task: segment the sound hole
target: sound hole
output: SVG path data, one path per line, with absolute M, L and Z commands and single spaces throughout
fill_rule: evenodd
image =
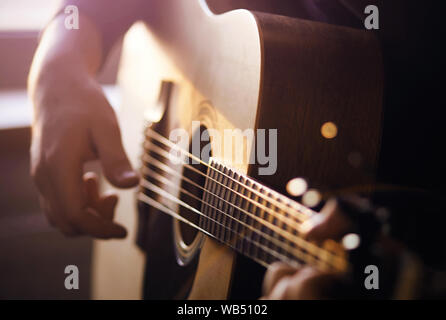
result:
M 203 163 L 197 161 L 190 158 L 188 159 L 188 163 L 183 166 L 183 178 L 181 182 L 181 189 L 187 191 L 187 193 L 183 192 L 181 194 L 180 199 L 198 211 L 201 211 L 201 202 L 207 169 L 207 167 L 204 163 L 208 163 L 211 155 L 209 150 L 206 154 L 202 154 L 202 151 L 207 144 L 209 144 L 209 140 L 201 139 L 204 137 L 208 137 L 205 126 L 200 126 L 200 128 L 195 131 L 189 146 L 189 152 L 202 161 Z M 180 221 L 180 231 L 183 242 L 187 245 L 191 245 L 197 236 L 198 231 L 192 227 Z M 198 226 L 200 217 L 198 213 L 181 206 L 179 212 L 180 215 L 189 221 Z

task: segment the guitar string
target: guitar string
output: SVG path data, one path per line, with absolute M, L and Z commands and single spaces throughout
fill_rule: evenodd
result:
M 253 204 L 257 207 L 259 207 L 268 212 L 274 216 L 276 215 L 276 212 L 262 204 L 258 202 L 253 199 L 249 198 L 242 194 L 231 189 L 223 183 L 212 178 L 203 172 L 199 170 L 188 164 L 184 164 L 183 166 L 215 182 L 225 188 L 235 193 Z M 295 217 L 303 222 L 313 215 L 315 213 L 306 207 L 304 212 L 300 212 L 298 208 L 294 207 L 290 207 L 283 203 L 278 201 L 273 198 L 269 198 L 261 197 L 267 201 L 271 199 L 281 206 L 282 211 L 290 215 Z M 145 151 L 149 152 L 151 151 L 156 153 L 162 156 L 167 159 L 169 159 L 169 152 L 165 150 L 154 144 L 150 145 L 150 149 L 146 148 L 147 142 L 145 142 L 144 145 Z M 296 205 L 300 207 L 304 207 L 296 202 L 281 195 L 266 187 L 262 187 L 263 189 L 267 189 L 268 192 L 275 194 L 287 201 L 291 205 Z M 261 192 L 254 189 L 241 183 L 233 178 L 230 179 L 236 182 L 238 186 L 241 186 L 247 190 L 252 191 L 257 195 L 263 195 Z M 238 173 L 236 174 L 253 183 L 253 181 L 245 176 Z M 222 172 L 217 169 L 214 169 L 215 172 Z M 223 173 L 224 177 L 229 177 L 229 176 Z M 297 211 L 290 211 L 291 208 Z M 206 166 L 209 168 L 214 168 L 210 166 Z M 286 210 L 282 209 L 286 207 Z
M 219 225 L 223 228 L 234 234 L 238 238 L 233 241 L 236 243 L 238 239 L 243 240 L 245 239 L 254 244 L 255 247 L 258 248 L 260 243 L 256 241 L 242 233 L 235 231 L 227 226 L 216 220 L 208 216 L 194 208 L 188 205 L 184 202 L 172 196 L 167 197 L 160 192 L 161 189 L 157 187 L 153 184 L 146 180 L 142 182 L 144 183 L 144 188 L 145 188 L 154 192 L 163 197 L 168 198 L 172 201 L 185 208 L 203 217 L 207 222 L 211 221 Z M 300 252 L 297 254 L 293 254 L 294 259 L 299 259 L 302 261 L 308 262 L 309 261 L 308 257 L 305 257 L 305 253 Z M 266 246 L 265 247 L 269 249 L 263 249 L 264 251 L 273 255 L 273 253 L 277 254 L 276 259 L 278 255 L 284 256 L 279 260 L 285 260 L 286 255 L 282 255 L 281 253 Z M 207 231 L 206 234 L 210 235 L 217 240 L 222 241 L 217 236 L 210 231 Z M 233 245 L 229 245 L 244 254 L 243 248 L 239 249 Z M 286 253 L 290 254 L 290 251 L 286 251 Z M 200 227 L 200 231 L 204 229 Z M 195 226 L 197 225 L 191 223 Z M 258 257 L 259 261 L 261 259 Z M 290 259 L 288 256 L 288 260 Z M 174 198 L 174 200 L 171 199 Z
M 138 193 L 138 200 L 151 206 L 184 223 L 209 236 L 215 239 L 215 236 L 209 232 L 195 224 L 184 218 L 180 215 L 171 209 L 163 205 L 156 200 L 142 193 Z M 297 268 L 301 265 L 298 261 L 289 259 L 288 257 L 281 255 L 277 258 L 277 253 L 262 245 L 258 243 L 258 247 L 263 250 L 267 253 L 273 256 L 282 261 L 287 261 L 291 265 L 295 265 Z M 270 264 L 263 260 L 261 260 L 257 257 L 253 257 L 248 254 L 246 254 L 256 261 L 265 267 L 268 267 Z M 257 243 L 246 237 L 244 239 L 256 245 Z M 233 248 L 238 251 L 237 247 L 231 246 Z
M 249 198 L 241 193 L 234 190 L 230 188 L 221 182 L 213 178 L 209 175 L 188 164 L 183 164 L 183 166 L 201 175 L 206 178 L 215 182 L 221 186 L 240 196 L 251 203 L 256 207 L 259 207 L 271 214 L 271 215 L 276 216 L 276 212 L 270 208 L 258 202 L 253 199 Z M 150 152 L 154 152 L 159 155 L 160 155 L 169 160 L 169 153 L 165 150 L 156 145 L 152 144 L 149 151 L 146 147 L 144 151 Z M 302 212 L 283 210 L 286 214 L 287 212 L 290 216 L 294 216 L 303 222 L 312 216 Z M 252 183 L 252 180 L 238 173 L 236 173 L 239 177 L 244 179 Z M 245 186 L 245 190 L 249 190 L 252 188 L 246 188 L 247 186 L 241 183 L 238 183 L 238 186 Z M 295 208 L 289 207 L 285 205 L 287 209 L 293 209 L 298 210 Z M 149 156 L 147 152 L 142 156 Z M 219 172 L 221 171 L 215 170 L 213 172 Z M 291 203 L 290 199 L 286 200 Z M 260 188 L 268 189 L 264 187 Z
M 291 225 L 288 223 L 284 222 L 284 220 L 291 220 L 283 215 L 279 215 L 274 211 L 270 208 L 261 205 L 255 207 L 260 208 L 267 211 L 280 220 L 288 227 Z M 214 181 L 229 190 L 233 192 L 235 191 L 231 189 L 217 180 L 213 179 L 194 167 L 189 166 L 189 168 L 209 179 Z M 168 157 L 168 152 L 155 145 L 153 145 L 150 151 L 158 151 L 158 155 L 162 154 L 161 156 Z M 164 170 L 168 168 L 172 172 L 173 170 L 158 160 L 153 158 L 146 153 L 142 156 L 144 161 L 144 158 L 150 158 L 154 160 L 158 163 L 163 166 Z M 223 201 L 236 208 L 244 212 L 249 215 L 251 215 L 250 213 L 242 209 L 238 208 L 231 203 L 224 199 L 220 197 L 219 198 Z M 242 194 L 235 192 L 240 196 L 247 200 L 251 202 L 257 204 L 254 200 Z M 294 225 L 291 227 L 296 227 L 297 222 L 293 221 Z M 186 178 L 174 171 L 178 175 L 183 178 Z M 200 188 L 204 190 L 202 187 L 198 186 L 196 187 Z M 150 161 L 145 160 L 146 162 L 151 163 Z M 306 241 L 301 238 L 297 238 L 304 241 Z M 218 196 L 214 194 L 214 196 Z M 315 247 L 319 249 L 319 247 Z
M 180 147 L 150 128 L 147 128 L 146 133 L 149 132 L 153 135 L 148 134 L 157 141 L 168 147 L 174 148 L 176 149 L 189 158 L 196 161 L 205 166 L 211 170 L 215 171 L 235 182 L 235 183 L 256 194 L 261 198 L 271 201 L 275 202 L 275 205 L 281 207 L 285 211 L 291 209 L 283 203 L 248 186 L 244 184 L 223 172 L 203 161 L 194 155 L 188 152 Z M 308 217 L 316 213 L 310 209 L 304 206 L 299 203 L 288 198 L 266 187 L 262 187 L 265 189 L 268 189 L 269 192 L 277 196 L 287 200 L 290 204 L 294 205 L 296 212 L 293 211 L 288 213 L 304 215 Z M 237 172 L 233 169 L 230 169 L 235 172 L 240 176 L 244 176 L 245 180 L 249 180 L 253 183 L 257 183 L 255 181 L 249 178 L 244 175 Z M 167 154 L 166 158 L 170 159 L 171 155 L 166 150 L 160 149 Z M 205 174 L 200 171 L 199 174 Z M 191 167 L 187 163 L 186 166 Z M 155 145 L 153 145 L 156 147 L 161 148 Z M 192 167 L 192 170 L 196 169 Z
M 241 183 L 223 172 L 211 166 L 194 155 L 190 153 L 183 149 L 155 131 L 150 128 L 146 128 L 145 135 L 150 137 L 168 147 L 174 148 L 190 158 L 205 166 L 211 170 L 215 171 L 235 182 L 235 183 L 256 194 L 261 198 L 271 202 L 271 201 L 275 202 L 275 206 L 282 207 L 282 210 L 286 211 L 289 210 L 289 207 L 275 199 L 266 195 L 261 193 L 254 189 Z M 316 212 L 306 207 L 301 204 L 282 195 L 267 187 L 263 187 L 264 189 L 268 189 L 269 192 L 277 196 L 287 200 L 290 204 L 295 206 L 294 209 L 298 212 L 292 211 L 287 213 L 294 214 L 299 214 L 309 216 L 316 214 Z M 236 174 L 240 175 L 245 177 L 244 178 L 252 182 L 256 183 L 255 181 L 249 178 L 242 174 L 238 173 Z M 146 145 L 148 141 L 144 141 L 144 146 Z M 169 154 L 166 150 L 160 149 L 162 150 Z M 235 170 L 231 169 L 232 171 L 236 172 Z M 166 157 L 170 160 L 169 156 Z
M 276 256 L 278 255 L 282 256 L 282 261 L 290 259 L 282 254 L 255 241 L 250 238 L 246 237 L 241 238 L 242 234 L 235 232 L 219 222 L 207 216 L 201 212 L 173 196 L 166 191 L 160 188 L 146 180 L 145 181 L 145 188 L 151 190 L 159 195 L 177 203 L 187 209 L 192 211 L 208 220 L 212 221 L 224 228 L 232 232 L 241 239 L 245 239 L 259 247 L 266 252 Z M 344 271 L 346 267 L 346 261 L 330 252 L 326 250 L 326 253 L 333 255 L 333 260 L 319 259 L 318 261 L 319 256 L 312 256 L 303 252 L 300 257 L 294 256 L 299 259 L 300 259 L 306 263 L 313 263 L 314 266 L 322 268 L 332 268 L 337 270 Z M 218 239 L 216 236 L 182 217 L 178 214 L 172 215 L 171 211 L 170 215 L 207 234 L 214 238 Z M 142 196 L 147 197 L 156 202 L 157 201 L 144 194 L 140 193 Z M 241 251 L 240 250 L 235 247 L 236 251 Z M 160 208 L 158 204 L 155 208 Z M 321 265 L 316 265 L 317 261 Z M 153 205 L 153 202 L 148 204 Z M 241 252 L 245 255 L 245 252 Z M 173 210 L 169 208 L 169 210 Z
M 299 248 L 295 248 L 285 242 L 283 242 L 266 233 L 251 226 L 241 220 L 237 219 L 209 203 L 203 200 L 171 182 L 171 181 L 155 172 L 145 167 L 145 173 L 165 184 L 170 185 L 180 191 L 180 193 L 186 194 L 191 197 L 199 201 L 200 203 L 205 204 L 220 212 L 224 215 L 248 228 L 256 233 L 273 242 L 282 249 L 290 253 L 291 252 L 286 250 L 296 250 L 296 257 L 304 259 L 298 255 L 302 253 L 301 248 L 311 253 L 316 257 L 323 257 L 327 260 L 336 256 L 336 254 L 325 249 L 317 246 L 300 238 L 296 237 L 296 243 L 289 239 L 287 241 L 294 244 Z M 247 214 L 264 225 L 266 225 L 261 218 L 247 212 Z M 143 183 L 144 188 L 148 181 L 144 179 Z M 272 225 L 280 231 L 284 231 L 278 227 Z M 227 227 L 228 230 L 234 232 L 230 227 Z M 289 234 L 290 235 L 294 237 L 295 235 Z M 278 234 L 280 232 L 274 231 Z
M 196 187 L 218 198 L 234 208 L 239 211 L 244 213 L 257 221 L 265 226 L 269 226 L 270 230 L 280 234 L 282 237 L 287 238 L 291 242 L 298 246 L 302 247 L 306 250 L 310 252 L 315 251 L 314 255 L 327 255 L 324 251 L 328 251 L 328 255 L 336 255 L 335 254 L 308 241 L 276 226 L 273 224 L 241 208 L 239 208 L 230 202 L 219 196 L 212 193 L 208 190 L 191 181 L 187 178 L 170 168 L 166 166 L 157 160 L 153 159 L 166 168 L 161 168 L 160 165 L 156 166 L 152 163 L 148 163 L 150 164 L 158 169 L 171 174 L 171 175 L 175 175 L 183 179 L 188 180 L 187 182 L 192 184 Z M 181 188 L 177 186 L 170 181 L 160 175 L 149 168 L 145 166 L 142 168 L 145 172 L 158 180 L 164 180 L 159 182 L 161 182 L 172 185 L 176 188 Z M 245 223 L 241 221 L 229 215 L 220 209 L 213 207 L 225 215 L 234 220 L 238 222 Z M 210 204 L 200 199 L 196 199 L 199 201 L 206 204 L 210 205 Z M 154 177 L 154 174 L 158 175 L 158 177 Z
M 210 203 L 202 200 L 180 187 L 179 187 L 166 178 L 151 170 L 146 168 L 145 172 L 160 182 L 170 185 L 177 189 L 182 193 L 186 194 L 191 197 L 197 200 L 201 203 L 208 205 L 233 220 L 238 222 L 252 230 L 265 238 L 265 236 L 275 242 L 277 246 L 286 251 L 290 248 L 293 250 L 297 250 L 297 254 L 303 251 L 298 251 L 300 250 L 305 250 L 310 253 L 312 253 L 316 257 L 324 260 L 335 259 L 341 258 L 335 253 L 323 248 L 317 246 L 310 242 L 310 244 L 301 238 L 296 238 L 297 242 L 294 242 L 288 239 L 289 242 L 294 244 L 299 248 L 294 248 L 285 242 L 281 242 L 281 241 L 268 234 L 266 234 L 262 231 L 250 226 L 244 222 L 237 219 L 231 216 L 230 215 L 214 206 Z M 258 217 L 252 214 L 248 213 L 248 214 L 261 223 L 265 225 L 262 220 Z M 273 225 L 277 229 L 280 231 L 284 231 L 279 228 Z M 145 180 L 144 179 L 143 184 L 145 184 L 149 181 Z M 233 230 L 228 227 L 229 231 L 234 231 Z M 294 237 L 294 235 L 290 234 L 289 235 Z M 271 232 L 273 230 L 270 228 Z M 175 202 L 179 202 L 175 200 Z M 284 245 L 287 247 L 286 249 Z M 302 257 L 298 257 L 302 259 Z
M 225 173 L 211 166 L 184 150 L 153 130 L 147 127 L 146 133 L 146 137 L 148 132 L 152 132 L 152 138 L 160 143 L 167 146 L 170 145 L 174 148 L 178 149 L 180 152 L 209 168 L 214 171 L 219 173 L 233 181 L 238 185 L 256 194 L 265 200 L 272 200 L 279 206 L 286 209 L 286 210 L 281 209 L 292 216 L 297 214 L 298 218 L 304 216 L 308 219 L 309 216 L 315 213 L 315 212 L 290 199 L 283 196 L 270 189 L 270 193 L 276 194 L 291 204 L 293 204 L 299 208 L 291 208 L 273 198 L 269 197 L 250 187 L 241 183 Z M 273 211 L 269 208 L 240 193 L 235 192 L 240 196 L 252 203 L 258 208 L 259 207 L 269 212 L 274 216 L 279 218 L 284 216 L 277 216 L 277 213 Z M 154 144 L 152 147 L 156 147 L 165 155 L 162 155 L 170 160 L 169 154 L 167 151 Z M 191 166 L 187 166 L 191 169 L 209 179 L 209 177 L 202 172 Z M 215 179 L 212 179 L 221 186 L 232 191 L 234 191 Z M 300 211 L 289 211 L 289 209 L 302 210 Z M 247 180 L 254 181 L 246 177 L 243 177 Z M 144 147 L 147 143 L 147 140 L 144 144 Z M 262 188 L 266 190 L 270 188 Z M 224 198 L 223 201 L 228 202 Z M 322 248 L 315 247 L 320 250 Z
M 191 184 L 192 184 L 196 187 L 208 192 L 206 189 L 179 173 L 174 170 L 160 161 L 154 158 L 147 154 L 144 154 L 142 159 L 143 161 L 152 165 L 155 163 L 158 168 L 175 175 L 186 181 Z M 291 221 L 291 223 L 286 224 L 286 226 L 298 229 L 299 232 L 303 232 L 303 230 L 300 230 L 301 228 L 302 221 L 297 221 L 287 217 L 283 215 L 278 214 L 277 212 L 272 209 L 263 205 L 261 206 L 256 206 L 256 208 L 261 208 L 264 212 L 266 208 L 270 214 L 285 223 L 284 220 Z M 231 206 L 238 209 L 239 208 L 227 200 L 222 198 L 215 194 L 212 194 Z M 207 176 L 210 181 L 218 182 L 218 181 L 209 176 Z M 232 193 L 242 195 L 234 190 L 228 187 L 232 192 Z M 243 195 L 246 200 L 250 199 L 254 201 L 254 200 L 244 195 Z M 245 213 L 249 214 L 248 212 Z

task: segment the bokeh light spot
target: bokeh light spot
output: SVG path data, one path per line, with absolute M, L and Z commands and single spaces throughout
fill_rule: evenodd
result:
M 287 184 L 286 189 L 288 193 L 292 196 L 297 197 L 303 195 L 307 190 L 308 186 L 306 181 L 302 178 L 295 178 L 290 180 Z
M 305 206 L 310 207 L 314 207 L 318 205 L 322 199 L 322 197 L 320 193 L 317 190 L 311 189 L 304 194 L 302 198 L 302 202 Z
M 323 137 L 327 139 L 331 139 L 335 138 L 338 134 L 338 129 L 336 125 L 332 122 L 327 122 L 323 124 L 321 128 L 321 133 Z
M 343 247 L 347 250 L 353 250 L 359 247 L 360 243 L 361 240 L 359 235 L 358 234 L 350 233 L 352 234 L 348 234 L 343 237 L 342 242 Z

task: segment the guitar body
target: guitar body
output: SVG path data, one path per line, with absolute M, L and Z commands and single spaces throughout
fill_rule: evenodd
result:
M 212 156 L 281 193 L 286 194 L 285 185 L 293 177 L 305 177 L 312 188 L 317 188 L 324 196 L 345 188 L 358 188 L 362 191 L 373 186 L 380 143 L 382 108 L 382 65 L 378 42 L 371 33 L 280 16 L 239 10 L 213 16 L 203 1 L 157 1 L 150 24 L 137 23 L 125 37 L 119 77 L 123 95 L 123 107 L 119 114 L 123 135 L 124 144 L 134 165 L 141 166 L 141 154 L 149 154 L 177 172 L 184 172 L 181 165 L 174 165 L 157 156 L 155 150 L 161 146 L 143 134 L 147 128 L 167 138 L 173 129 L 183 129 L 193 135 L 199 129 L 192 126 L 199 121 L 202 128 L 211 129 L 223 136 L 225 129 L 278 129 L 277 169 L 274 175 L 259 175 L 257 164 L 237 163 L 218 147 L 211 138 Z M 138 243 L 147 254 L 146 297 L 170 299 L 175 298 L 205 299 L 254 298 L 260 295 L 261 278 L 264 268 L 240 256 L 231 249 L 199 232 L 192 232 L 180 222 L 151 206 L 140 203 Z M 239 133 L 244 146 L 236 150 L 245 156 L 252 152 L 255 141 Z M 324 138 L 323 125 L 327 123 L 334 124 L 337 131 L 334 137 Z M 178 187 L 159 186 L 173 194 L 182 183 L 181 179 L 172 179 L 171 183 Z M 354 155 L 361 158 L 360 164 L 354 165 L 349 159 Z M 153 195 L 161 204 L 170 205 L 163 197 Z

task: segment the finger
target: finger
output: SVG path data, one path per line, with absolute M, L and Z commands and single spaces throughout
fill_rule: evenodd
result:
M 124 227 L 109 220 L 105 219 L 89 209 L 85 210 L 87 211 L 82 212 L 76 220 L 78 228 L 88 234 L 94 237 L 102 239 L 108 239 L 115 238 L 120 239 L 126 237 L 127 233 L 126 229 Z
M 126 233 L 125 229 L 121 226 L 115 224 L 102 218 L 93 211 L 88 209 L 86 199 L 85 188 L 83 188 L 82 167 L 79 159 L 68 155 L 55 162 L 60 165 L 57 167 L 53 167 L 51 174 L 49 176 L 55 190 L 65 216 L 70 226 L 86 234 L 96 237 L 105 239 L 114 238 L 121 238 L 125 237 Z M 71 151 L 75 151 L 74 147 Z
M 96 174 L 92 172 L 89 172 L 84 174 L 83 179 L 86 193 L 87 201 L 88 205 L 96 208 L 99 204 L 100 197 L 99 193 L 99 189 L 98 178 Z
M 283 300 L 287 299 L 287 293 L 290 282 L 291 276 L 288 275 L 281 278 L 278 281 L 272 289 L 268 297 L 269 300 Z
M 138 174 L 133 170 L 123 147 L 121 139 L 121 135 L 118 122 L 113 110 L 108 104 L 105 98 L 102 98 L 105 100 L 98 102 L 103 105 L 107 105 L 106 111 L 101 116 L 101 121 L 92 128 L 93 141 L 98 153 L 99 158 L 103 167 L 105 176 L 114 186 L 122 188 L 128 188 L 136 186 L 138 182 Z
M 273 300 L 306 300 L 323 299 L 328 298 L 328 290 L 333 284 L 337 278 L 336 275 L 329 273 L 323 273 L 311 267 L 304 267 L 293 275 L 282 277 L 277 283 L 268 297 Z
M 335 282 L 339 279 L 339 275 L 332 273 L 320 272 L 312 267 L 305 267 L 298 273 L 291 277 L 281 292 L 277 292 L 277 294 L 282 294 L 281 299 L 315 300 L 316 299 L 325 299 L 329 298 L 330 288 L 333 288 Z
M 328 239 L 332 239 L 336 240 L 340 239 L 344 235 L 351 229 L 352 225 L 348 218 L 342 213 L 336 201 L 330 199 L 321 211 L 319 215 L 316 215 L 314 219 L 310 219 L 308 223 L 306 221 L 304 227 L 307 239 L 315 241 L 322 241 Z
M 39 200 L 41 207 L 51 226 L 58 228 L 64 235 L 69 236 L 75 236 L 79 234 L 78 230 L 70 226 L 68 222 L 63 217 L 54 191 L 47 175 L 46 170 L 41 171 L 38 177 L 36 177 L 36 184 L 39 190 Z
M 115 208 L 118 202 L 118 197 L 115 193 L 104 194 L 103 196 L 100 200 L 98 212 L 103 218 L 112 221 L 114 218 Z
M 273 264 L 268 268 L 268 269 L 264 279 L 263 286 L 263 294 L 265 295 L 269 295 L 274 287 L 275 287 L 279 280 L 286 276 L 291 275 L 297 272 L 298 270 L 288 265 L 283 263 L 278 262 Z
M 65 235 L 71 237 L 79 235 L 79 232 L 73 228 L 69 226 L 69 224 L 65 221 L 59 216 L 58 216 L 52 208 L 50 202 L 45 199 L 43 195 L 39 194 L 39 200 L 40 206 L 48 221 L 50 225 L 51 226 L 58 229 Z
M 114 210 L 117 203 L 118 199 L 117 195 L 113 193 L 107 193 L 100 197 L 99 191 L 99 187 L 98 178 L 96 174 L 92 172 L 88 172 L 83 176 L 86 193 L 87 201 L 87 206 L 95 210 L 97 214 L 101 216 L 105 219 L 112 221 L 114 216 Z

